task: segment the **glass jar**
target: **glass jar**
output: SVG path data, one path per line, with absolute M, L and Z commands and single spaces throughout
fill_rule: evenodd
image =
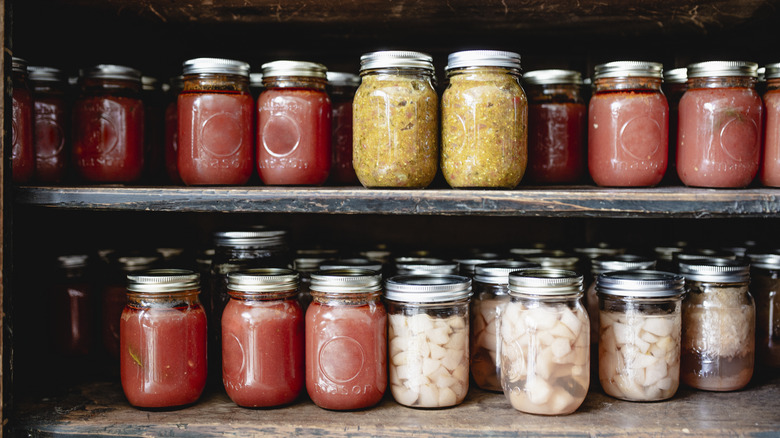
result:
M 689 65 L 687 71 L 687 89 L 679 103 L 679 132 L 677 156 L 677 171 L 681 181 L 687 186 L 740 188 L 748 186 L 757 174 L 760 160 L 763 114 L 763 104 L 755 89 L 757 64 L 749 62 L 711 61 Z
M 474 295 L 470 305 L 470 370 L 475 383 L 479 387 L 486 390 L 501 392 L 502 388 L 499 378 L 500 374 L 499 349 L 500 318 L 509 300 L 509 273 L 520 269 L 541 268 L 537 263 L 518 261 L 501 261 L 482 264 L 476 266 L 473 281 Z
M 145 119 L 144 126 L 144 180 L 148 183 L 159 183 L 165 179 L 165 172 L 164 165 L 165 155 L 164 144 L 166 97 L 159 79 L 144 74 L 141 78 L 142 86 L 142 98 L 144 106 Z
M 529 101 L 528 118 L 528 166 L 526 174 L 526 181 L 539 184 L 558 184 L 579 182 L 584 175 L 586 159 L 586 122 L 587 108 L 582 92 L 582 77 L 578 71 L 550 69 L 526 72 L 523 78 Z
M 476 267 L 482 264 L 503 261 L 498 254 L 488 254 L 487 256 L 483 255 L 479 255 L 479 258 L 465 258 L 452 260 L 458 264 L 458 275 L 469 277 L 473 280 L 473 278 L 476 274 Z
M 169 88 L 167 92 L 167 102 L 164 115 L 165 121 L 164 146 L 165 152 L 165 169 L 169 182 L 176 184 L 183 184 L 178 168 L 178 139 L 179 135 L 178 128 L 178 96 L 181 92 L 183 88 L 184 80 L 182 75 L 170 78 L 169 83 Z
M 116 183 L 134 182 L 139 179 L 144 168 L 144 125 L 145 111 L 141 96 L 141 72 L 135 69 L 118 65 L 102 64 L 93 67 L 86 72 L 81 81 L 81 92 L 73 106 L 73 164 L 77 175 L 86 182 Z
M 430 257 L 397 257 L 394 262 L 396 275 L 424 275 L 428 274 L 447 275 L 454 275 L 459 273 L 458 263 L 454 261 Z
M 320 271 L 311 275 L 311 293 L 313 300 L 306 313 L 305 343 L 306 347 L 306 387 L 311 400 L 322 408 L 334 410 L 349 410 L 367 408 L 375 405 L 383 398 L 387 385 L 387 315 L 383 304 L 380 299 L 382 294 L 381 275 L 374 271 L 359 269 L 344 269 L 340 270 Z
M 677 245 L 665 246 L 658 246 L 653 248 L 653 253 L 657 261 L 656 269 L 665 272 L 677 272 L 677 254 L 683 252 L 687 243 L 679 241 Z
M 611 246 L 607 243 L 603 242 L 595 245 L 596 246 L 578 247 L 572 248 L 572 253 L 578 255 L 580 260 L 578 267 L 574 271 L 583 273 L 583 285 L 592 285 L 596 277 L 591 274 L 592 260 L 602 256 L 613 256 L 623 254 L 626 252 L 626 248 L 620 248 Z
M 206 384 L 207 362 L 207 325 L 206 316 L 199 302 L 199 275 L 193 271 L 177 269 L 158 269 L 127 276 L 127 304 L 122 313 L 120 327 L 121 350 L 120 367 L 122 387 L 130 405 L 145 408 L 167 408 L 191 404 L 198 400 Z
M 304 352 L 304 315 L 297 299 L 298 274 L 291 270 L 278 268 L 257 268 L 229 273 L 227 286 L 230 299 L 224 310 L 222 320 L 222 374 L 225 390 L 233 402 L 242 407 L 270 407 L 288 404 L 296 400 L 303 390 L 305 365 Z
M 90 259 L 87 254 L 70 254 L 57 257 L 57 278 L 53 286 L 50 303 L 52 311 L 51 322 L 51 337 L 55 349 L 62 355 L 86 357 L 94 351 L 96 336 L 96 305 L 94 293 L 94 283 L 89 275 Z
M 635 271 L 617 271 L 600 274 L 597 278 L 596 286 L 599 299 L 600 324 L 598 353 L 599 380 L 606 394 L 619 399 L 633 401 L 653 401 L 671 398 L 680 386 L 681 303 L 684 292 L 684 278 L 678 275 L 656 271 Z
M 294 61 L 274 61 L 262 65 L 264 89 L 258 100 L 257 145 L 257 169 L 261 180 L 268 185 L 321 185 L 327 180 L 331 166 L 331 102 L 326 90 L 326 67 L 318 63 Z
M 501 316 L 500 331 L 500 374 L 504 393 L 514 408 L 523 412 L 547 415 L 565 415 L 574 412 L 583 402 L 587 394 L 590 381 L 590 353 L 588 316 L 581 302 L 583 287 L 583 277 L 572 271 L 556 269 L 527 269 L 509 274 L 509 291 L 511 299 Z
M 337 184 L 353 185 L 359 182 L 352 163 L 353 155 L 353 102 L 355 93 L 361 81 L 359 76 L 351 73 L 341 72 L 328 72 L 327 76 L 332 104 L 332 158 L 330 178 L 330 182 Z
M 265 85 L 263 83 L 263 74 L 260 72 L 253 72 L 249 74 L 249 82 L 250 92 L 252 96 L 255 103 L 264 89 L 265 89 Z
M 669 107 L 669 136 L 668 169 L 665 175 L 665 180 L 672 182 L 679 182 L 677 177 L 676 164 L 677 145 L 679 113 L 678 109 L 680 100 L 687 88 L 687 68 L 682 67 L 664 71 L 663 76 L 664 80 L 662 89 L 667 99 Z
M 361 84 L 356 92 L 353 104 L 353 167 L 362 185 L 366 187 L 425 188 L 432 182 L 437 173 L 439 153 L 438 140 L 438 97 L 433 87 L 434 69 L 431 57 L 425 53 L 401 51 L 380 51 L 361 55 Z
M 36 181 L 46 183 L 60 183 L 65 179 L 69 164 L 69 158 L 70 112 L 67 93 L 68 89 L 67 77 L 60 69 L 41 66 L 30 66 L 28 69 L 34 105 L 34 127 L 35 173 Z
M 472 294 L 470 278 L 454 275 L 400 275 L 388 279 L 385 284 L 389 319 L 388 337 L 390 360 L 389 371 L 392 395 L 396 402 L 405 406 L 425 408 L 444 408 L 460 404 L 467 395 L 469 384 L 469 301 Z
M 780 187 L 780 63 L 766 65 L 765 72 L 767 90 L 763 95 L 763 101 L 765 106 L 766 116 L 765 120 L 764 147 L 763 157 L 760 168 L 760 181 L 764 186 L 775 187 Z
M 617 61 L 595 66 L 594 92 L 589 105 L 588 148 L 588 165 L 591 177 L 598 186 L 628 187 L 653 186 L 660 183 L 667 169 L 668 157 L 668 103 L 661 90 L 662 68 L 661 63 L 632 61 Z
M 33 177 L 35 170 L 35 161 L 33 124 L 34 120 L 33 100 L 28 82 L 28 68 L 27 61 L 13 56 L 12 61 L 12 113 L 11 122 L 12 140 L 11 165 L 13 181 L 17 183 L 29 182 Z
M 520 55 L 516 53 L 490 50 L 471 50 L 449 54 L 446 70 L 450 82 L 442 95 L 441 108 L 441 170 L 446 181 L 452 188 L 513 188 L 518 185 L 525 172 L 528 158 L 527 140 L 528 102 L 520 82 Z
M 249 181 L 254 166 L 253 115 L 255 106 L 249 90 L 249 65 L 243 61 L 215 58 L 195 58 L 183 62 L 183 89 L 178 96 L 179 135 L 178 140 L 178 168 L 181 179 L 186 185 L 243 185 Z
M 748 289 L 750 279 L 748 263 L 741 261 L 716 261 L 701 259 L 679 263 L 680 274 L 686 278 L 686 294 L 682 308 L 683 322 L 682 331 L 681 374 L 682 382 L 694 388 L 715 391 L 728 391 L 740 389 L 748 383 L 753 375 L 755 348 L 755 305 Z
M 775 253 L 765 254 L 750 253 L 748 257 L 751 264 L 751 282 L 750 287 L 754 296 L 757 313 L 756 318 L 756 363 L 759 368 L 780 368 L 780 254 Z

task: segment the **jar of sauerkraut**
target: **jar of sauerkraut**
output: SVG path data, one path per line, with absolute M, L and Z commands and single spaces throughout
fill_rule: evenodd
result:
M 573 271 L 546 268 L 516 271 L 509 274 L 509 291 L 511 299 L 501 316 L 500 340 L 500 364 L 501 382 L 505 394 L 514 408 L 523 412 L 548 415 L 563 415 L 572 413 L 582 404 L 588 391 L 590 379 L 589 324 L 587 314 L 581 302 L 583 289 L 582 276 Z
M 389 316 L 388 334 L 389 356 L 389 373 L 392 395 L 399 404 L 412 407 L 429 408 L 451 407 L 460 404 L 467 394 L 469 385 L 469 301 L 472 294 L 471 281 L 468 277 L 453 275 L 403 275 L 390 278 L 385 283 L 387 308 Z
M 681 370 L 681 378 L 684 383 L 698 389 L 721 391 L 737 390 L 745 386 L 751 379 L 754 367 L 755 339 L 755 305 L 748 289 L 750 278 L 748 264 L 743 261 L 699 259 L 679 263 L 680 272 L 686 279 L 686 295 L 682 308 L 683 320 Z
M 616 398 L 631 401 L 655 401 L 671 398 L 678 389 L 680 374 L 681 303 L 684 292 L 684 278 L 667 272 L 637 270 L 608 272 L 597 276 L 596 287 L 599 299 L 600 324 L 599 349 L 599 380 L 605 393 Z

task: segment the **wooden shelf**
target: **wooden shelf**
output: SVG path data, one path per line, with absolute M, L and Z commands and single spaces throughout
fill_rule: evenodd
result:
M 583 405 L 572 415 L 561 417 L 538 416 L 520 413 L 512 408 L 503 395 L 472 389 L 463 404 L 450 409 L 429 410 L 408 408 L 398 405 L 388 396 L 378 407 L 356 412 L 337 412 L 320 409 L 307 399 L 291 406 L 275 409 L 246 409 L 235 406 L 221 390 L 205 394 L 199 402 L 188 408 L 164 412 L 133 409 L 128 405 L 118 383 L 92 383 L 76 388 L 67 396 L 34 401 L 20 401 L 15 416 L 14 434 L 29 436 L 165 436 L 174 437 L 197 436 L 302 435 L 325 436 L 449 436 L 456 437 L 533 435 L 550 436 L 666 436 L 706 437 L 729 436 L 777 436 L 780 432 L 780 411 L 776 408 L 780 393 L 780 378 L 768 383 L 750 386 L 742 391 L 727 393 L 704 392 L 681 388 L 672 400 L 652 403 L 639 403 L 616 400 L 592 389 Z

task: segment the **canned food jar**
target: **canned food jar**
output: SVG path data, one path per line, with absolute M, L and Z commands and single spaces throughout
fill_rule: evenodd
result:
M 83 180 L 90 182 L 111 182 L 118 183 L 135 182 L 141 177 L 144 167 L 144 127 L 145 111 L 141 96 L 141 72 L 132 68 L 118 65 L 102 64 L 93 67 L 87 71 L 81 81 L 81 93 L 74 104 L 73 113 L 73 164 L 77 175 Z
M 470 316 L 470 368 L 473 379 L 477 386 L 483 389 L 493 391 L 502 391 L 500 379 L 500 341 L 499 337 L 500 329 L 500 318 L 509 300 L 509 273 L 517 270 L 542 267 L 536 263 L 519 261 L 501 261 L 477 265 L 473 283 L 474 296 L 471 301 Z
M 754 296 L 757 313 L 756 318 L 756 360 L 759 368 L 780 368 L 780 254 L 775 253 L 763 254 L 752 253 L 748 255 L 751 265 L 751 282 L 750 287 Z
M 159 79 L 151 76 L 143 75 L 141 79 L 142 83 L 142 98 L 144 106 L 145 119 L 144 126 L 144 147 L 145 151 L 144 166 L 144 181 L 150 183 L 160 183 L 165 180 L 164 158 L 165 103 L 165 95 Z
M 763 118 L 763 103 L 755 89 L 757 73 L 757 64 L 750 62 L 728 61 L 710 61 L 689 65 L 687 71 L 687 89 L 679 103 L 679 132 L 677 156 L 677 171 L 680 179 L 686 186 L 738 188 L 748 186 L 757 175 L 760 159 Z
M 165 95 L 166 100 L 164 117 L 165 121 L 164 132 L 164 149 L 165 173 L 169 182 L 173 184 L 183 184 L 178 168 L 178 145 L 179 141 L 178 114 L 178 96 L 183 89 L 184 82 L 183 75 L 179 75 L 169 79 L 169 85 Z
M 33 103 L 28 76 L 28 65 L 26 60 L 16 57 L 12 57 L 12 107 L 11 128 L 12 140 L 11 165 L 13 182 L 19 183 L 28 182 L 33 178 L 35 171 L 34 132 L 33 133 L 34 114 Z
M 70 111 L 68 99 L 68 85 L 67 78 L 63 71 L 54 67 L 42 66 L 30 66 L 28 69 L 34 105 L 34 139 L 35 161 L 35 180 L 44 183 L 60 183 L 65 179 L 69 166 L 70 154 Z
M 326 91 L 326 66 L 312 62 L 280 60 L 263 64 L 262 69 L 264 89 L 258 98 L 257 147 L 257 169 L 261 180 L 268 185 L 321 185 L 327 180 L 331 167 L 331 101 Z
M 222 318 L 222 373 L 225 390 L 233 402 L 243 407 L 270 407 L 288 404 L 296 400 L 303 390 L 305 365 L 304 352 L 304 316 L 297 298 L 298 274 L 291 270 L 279 268 L 256 268 L 229 273 L 227 286 L 230 299 L 224 310 Z
M 766 65 L 765 72 L 767 90 L 763 95 L 763 101 L 765 106 L 766 116 L 764 142 L 764 152 L 760 168 L 760 181 L 764 186 L 775 187 L 780 187 L 780 63 Z
M 668 162 L 668 103 L 661 89 L 662 75 L 662 63 L 631 61 L 617 61 L 595 66 L 594 92 L 589 105 L 588 146 L 588 165 L 591 176 L 595 183 L 601 186 L 629 187 L 652 186 L 660 183 L 666 171 Z
M 677 145 L 678 141 L 679 103 L 682 96 L 687 88 L 687 68 L 683 67 L 664 71 L 663 76 L 664 80 L 662 89 L 667 99 L 669 107 L 669 136 L 668 169 L 665 175 L 665 180 L 679 183 L 676 168 Z
M 94 287 L 94 279 L 89 275 L 90 265 L 90 257 L 86 254 L 70 254 L 57 257 L 57 276 L 53 285 L 50 303 L 52 312 L 51 317 L 51 336 L 55 350 L 66 356 L 77 357 L 84 357 L 90 355 L 94 350 L 97 337 L 95 316 L 97 304 Z
M 197 273 L 188 270 L 174 269 L 158 269 L 127 276 L 127 304 L 122 313 L 120 325 L 121 352 L 120 357 L 121 382 L 126 397 L 132 406 L 147 408 L 175 407 L 191 404 L 197 401 L 205 387 L 207 368 L 207 323 L 205 314 L 198 298 L 200 281 Z
M 353 107 L 353 165 L 361 184 L 366 187 L 405 188 L 425 188 L 432 182 L 437 173 L 439 156 L 438 137 L 438 97 L 433 85 L 434 69 L 432 58 L 428 54 L 409 51 L 379 51 L 362 55 L 360 73 L 362 79 L 354 98 Z
M 748 263 L 741 261 L 717 261 L 702 259 L 679 263 L 680 274 L 686 278 L 686 294 L 682 308 L 683 323 L 682 329 L 681 376 L 682 382 L 694 388 L 715 391 L 728 391 L 740 389 L 748 383 L 753 375 L 755 350 L 755 305 L 748 288 L 750 277 Z
M 359 76 L 353 73 L 328 71 L 327 77 L 332 105 L 332 156 L 330 178 L 330 182 L 337 184 L 353 185 L 359 182 L 352 163 L 353 157 L 353 102 L 355 93 L 361 81 Z
M 600 322 L 599 351 L 599 380 L 606 394 L 619 399 L 633 401 L 653 401 L 671 398 L 678 390 L 680 377 L 681 303 L 684 292 L 684 278 L 678 275 L 656 271 L 609 271 L 598 276 L 596 286 L 599 299 Z
M 583 402 L 588 391 L 590 379 L 589 320 L 581 301 L 583 289 L 583 277 L 575 272 L 557 269 L 527 269 L 509 273 L 509 291 L 511 299 L 501 317 L 500 339 L 501 381 L 505 395 L 515 409 L 528 413 L 550 415 L 565 415 L 574 412 Z
M 452 53 L 448 57 L 448 64 L 445 70 L 450 83 L 443 93 L 441 107 L 442 126 L 441 167 L 444 178 L 452 188 L 513 188 L 519 184 L 525 172 L 528 156 L 527 144 L 528 102 L 520 82 L 520 55 L 516 53 L 491 50 L 472 50 Z
M 582 76 L 578 71 L 550 69 L 530 71 L 524 74 L 523 80 L 529 101 L 528 118 L 528 166 L 525 177 L 528 182 L 540 184 L 552 184 L 575 183 L 581 180 L 584 174 L 586 159 L 586 119 L 587 109 L 582 90 Z
M 472 294 L 471 281 L 468 277 L 453 275 L 399 275 L 388 279 L 385 284 L 389 319 L 389 329 L 388 336 L 390 360 L 389 370 L 392 396 L 399 404 L 410 407 L 429 408 L 444 408 L 460 404 L 467 394 L 469 385 L 469 301 Z
M 181 179 L 186 185 L 244 185 L 252 176 L 254 148 L 253 135 L 253 120 L 254 104 L 249 88 L 249 64 L 236 60 L 216 58 L 195 58 L 183 62 L 183 88 L 178 97 L 178 168 Z

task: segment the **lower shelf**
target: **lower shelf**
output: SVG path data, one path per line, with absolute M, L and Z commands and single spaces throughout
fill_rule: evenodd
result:
M 464 403 L 454 408 L 433 410 L 411 409 L 396 404 L 389 395 L 377 407 L 361 411 L 337 412 L 320 409 L 307 399 L 290 406 L 274 409 L 248 409 L 236 407 L 222 391 L 208 391 L 196 405 L 184 409 L 168 411 L 150 411 L 133 409 L 125 400 L 118 383 L 90 383 L 75 388 L 62 397 L 32 401 L 19 400 L 11 428 L 14 436 L 156 436 L 177 437 L 285 435 L 340 436 L 447 436 L 454 437 L 538 435 L 571 437 L 618 436 L 780 436 L 780 377 L 768 382 L 749 385 L 745 390 L 731 393 L 704 392 L 681 388 L 673 399 L 664 402 L 646 403 L 625 402 L 608 397 L 599 389 L 592 389 L 585 402 L 575 414 L 563 417 L 549 417 L 524 414 L 512 409 L 503 395 L 472 389 Z

